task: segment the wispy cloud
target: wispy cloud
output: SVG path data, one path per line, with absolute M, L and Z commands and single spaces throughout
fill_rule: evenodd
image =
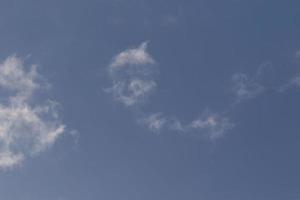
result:
M 122 103 L 127 106 L 133 106 L 145 101 L 148 96 L 154 91 L 157 85 L 153 77 L 154 71 L 153 67 L 156 62 L 147 51 L 147 42 L 143 42 L 140 46 L 136 48 L 128 49 L 120 53 L 113 58 L 111 63 L 108 67 L 109 76 L 112 81 L 112 86 L 105 90 L 112 94 L 115 100 Z
M 213 140 L 220 138 L 226 134 L 229 131 L 234 128 L 235 125 L 226 117 L 219 114 L 213 113 L 205 112 L 199 117 L 193 120 L 189 123 L 184 124 L 180 120 L 172 118 L 167 117 L 162 113 L 156 113 L 152 114 L 138 121 L 151 131 L 158 134 L 161 130 L 171 131 L 175 131 L 179 133 L 184 133 L 188 135 L 195 135 L 207 137 Z
M 144 125 L 150 130 L 156 133 L 160 132 L 165 126 L 168 121 L 167 120 L 163 115 L 162 113 L 154 113 L 144 118 L 139 120 L 140 123 Z
M 139 47 L 135 48 L 127 49 L 120 53 L 114 57 L 111 64 L 110 63 L 110 68 L 114 68 L 113 69 L 120 67 L 123 67 L 127 65 L 140 65 L 153 64 L 156 62 L 155 61 L 147 51 L 148 42 L 143 42 Z
M 280 66 L 276 68 L 272 63 L 268 62 L 263 62 L 258 68 L 256 72 L 251 77 L 249 74 L 241 73 L 237 73 L 232 76 L 232 92 L 236 98 L 236 102 L 240 102 L 246 100 L 251 99 L 258 96 L 267 91 L 270 91 L 282 93 L 292 88 L 300 87 L 300 75 L 299 70 L 292 68 L 296 66 L 292 66 Z M 300 63 L 300 51 L 296 51 L 292 56 L 293 63 L 295 64 L 294 60 L 295 61 Z
M 154 78 L 155 76 L 155 67 L 157 63 L 147 51 L 148 42 L 145 42 L 136 48 L 127 49 L 113 57 L 111 64 L 108 67 L 108 73 L 113 85 L 104 91 L 111 93 L 114 99 L 119 102 L 128 107 L 138 105 L 148 99 L 149 95 L 157 89 L 157 84 Z M 138 123 L 155 133 L 160 133 L 163 131 L 173 131 L 180 134 L 184 133 L 188 135 L 196 134 L 199 135 L 207 136 L 211 139 L 217 139 L 224 135 L 228 131 L 233 128 L 233 124 L 229 120 L 229 119 L 217 114 L 202 115 L 189 123 L 184 123 L 179 120 L 181 116 L 176 116 L 170 117 L 161 112 L 157 112 L 147 115 L 142 112 L 142 117 L 137 119 Z M 252 83 L 245 78 L 241 77 L 235 77 L 236 84 L 237 88 L 235 88 L 239 98 L 250 95 L 255 92 L 251 85 Z
M 24 60 L 16 56 L 12 56 L 7 58 L 4 62 L 0 64 L 0 87 L 3 92 L 3 96 L 1 96 L 0 109 L 0 168 L 8 168 L 19 164 L 29 156 L 32 156 L 41 152 L 50 147 L 65 130 L 65 126 L 58 119 L 57 103 L 53 101 L 47 100 L 45 102 L 32 104 L 35 100 L 34 95 L 37 90 L 43 88 L 43 84 L 37 71 L 37 67 L 34 65 L 26 67 L 24 63 Z
M 265 88 L 257 81 L 257 77 L 258 75 L 255 76 L 250 78 L 248 75 L 241 73 L 237 73 L 232 76 L 233 87 L 233 92 L 237 99 L 237 101 L 239 101 L 253 98 L 257 96 L 263 92 Z
M 186 126 L 187 125 L 184 125 L 179 119 L 172 117 L 174 118 L 169 119 L 168 122 L 169 120 L 168 124 L 168 128 L 172 131 L 175 131 L 179 133 L 185 133 L 187 131 Z
M 132 106 L 142 102 L 145 101 L 148 96 L 154 91 L 156 87 L 156 83 L 152 80 L 131 79 L 127 80 L 114 81 L 112 87 L 109 88 L 105 91 L 112 93 L 115 100 L 116 100 L 122 103 L 127 106 Z
M 282 84 L 278 89 L 279 92 L 285 92 L 287 90 L 291 88 L 295 88 L 300 87 L 300 76 L 299 71 L 297 74 L 292 76 L 291 78 L 286 81 L 286 83 Z M 300 50 L 299 50 L 295 52 L 293 56 L 294 62 L 295 60 L 298 65 L 300 62 Z
M 279 92 L 284 92 L 289 89 L 292 88 L 296 87 L 300 87 L 300 75 L 297 75 L 293 77 L 288 80 L 288 82 L 280 86 L 278 89 Z
M 231 78 L 232 85 L 231 90 L 234 96 L 235 96 L 235 100 L 234 104 L 239 103 L 246 100 L 252 99 L 268 91 L 274 91 L 278 90 L 278 85 L 280 85 L 280 78 L 277 78 L 280 76 L 280 72 L 281 68 L 277 66 L 275 66 L 269 61 L 265 61 L 267 62 L 262 62 L 257 69 L 253 74 L 241 73 L 235 73 Z
M 204 135 L 209 137 L 211 139 L 217 139 L 223 136 L 230 130 L 236 126 L 226 117 L 222 116 L 218 114 L 211 113 L 209 114 L 205 114 L 194 120 L 188 125 L 188 127 Z

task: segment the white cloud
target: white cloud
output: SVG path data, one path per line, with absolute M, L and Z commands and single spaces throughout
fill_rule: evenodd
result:
M 140 65 L 153 64 L 155 63 L 154 59 L 151 56 L 147 51 L 148 42 L 143 42 L 138 48 L 134 48 L 128 49 L 120 53 L 116 56 L 113 59 L 111 64 L 110 65 L 111 68 L 115 68 L 122 67 L 128 65 Z
M 204 115 L 194 120 L 190 123 L 188 127 L 210 137 L 210 139 L 217 139 L 223 136 L 224 136 L 225 133 L 234 127 L 234 124 L 230 122 L 228 118 L 215 114 L 210 114 L 206 116 Z
M 172 118 L 168 118 L 161 113 L 155 113 L 150 115 L 145 118 L 139 120 L 139 122 L 151 131 L 155 133 L 159 132 L 164 129 L 171 131 L 175 131 L 179 133 L 184 133 L 190 135 L 197 135 L 202 134 L 200 135 L 206 136 L 213 140 L 220 138 L 226 134 L 230 129 L 234 128 L 234 124 L 226 117 L 217 114 L 205 112 L 200 117 L 194 120 L 187 124 L 183 124 L 180 120 Z
M 21 163 L 24 159 L 24 155 L 22 154 L 16 154 L 12 153 L 9 151 L 1 151 L 0 156 L 0 165 L 2 169 L 5 168 L 9 168 L 16 165 Z
M 108 73 L 113 85 L 105 90 L 110 93 L 111 93 L 114 99 L 126 106 L 131 106 L 138 105 L 148 99 L 149 95 L 156 89 L 157 84 L 154 78 L 156 61 L 152 57 L 147 51 L 147 43 L 143 42 L 139 47 L 126 50 L 113 57 L 111 64 L 108 67 Z M 215 114 L 205 115 L 189 123 L 183 123 L 176 117 L 169 117 L 160 112 L 158 112 L 146 116 L 137 120 L 139 124 L 144 126 L 151 131 L 155 133 L 159 133 L 163 130 L 168 131 L 176 131 L 177 133 L 198 134 L 208 135 L 209 139 L 216 139 L 224 135 L 229 130 L 234 127 L 227 118 Z M 239 98 L 252 95 L 256 92 L 256 88 L 253 88 L 253 83 L 246 78 L 242 77 L 235 77 L 236 85 L 235 90 Z
M 263 92 L 265 88 L 260 84 L 258 82 L 256 78 L 258 77 L 250 78 L 245 74 L 241 73 L 238 73 L 233 75 L 232 80 L 234 85 L 233 86 L 233 91 L 238 101 L 249 99 L 255 97 Z
M 151 80 L 129 79 L 131 80 L 125 80 L 114 82 L 112 87 L 108 89 L 107 90 L 107 91 L 112 93 L 115 99 L 120 102 L 127 106 L 131 106 L 141 102 L 147 97 L 151 94 L 151 92 L 155 90 L 156 86 L 156 83 L 152 80 Z
M 39 80 L 39 75 L 36 70 L 36 66 L 25 67 L 23 60 L 15 56 L 11 56 L 2 63 L 0 65 L 0 89 L 4 92 L 0 104 L 0 168 L 8 168 L 19 164 L 28 157 L 39 153 L 51 146 L 64 131 L 65 129 L 65 125 L 61 124 L 58 119 L 57 104 L 53 101 L 47 101 L 44 103 L 36 104 L 32 105 L 32 101 L 37 90 L 43 87 L 43 85 Z
M 166 124 L 167 123 L 167 119 L 163 117 L 162 113 L 156 113 L 148 116 L 147 117 L 140 120 L 139 121 L 140 123 L 144 125 L 150 130 L 157 133 L 158 132 L 162 130 Z
M 211 116 L 208 117 L 204 119 L 202 118 L 197 119 L 193 121 L 192 120 L 191 127 L 196 129 L 201 128 L 199 129 L 213 127 L 217 125 L 217 123 L 215 117 Z
M 122 103 L 126 106 L 133 106 L 138 104 L 144 101 L 155 89 L 157 85 L 153 77 L 154 70 L 152 66 L 156 63 L 147 51 L 147 43 L 143 42 L 138 48 L 128 49 L 120 53 L 113 58 L 112 63 L 108 66 L 109 76 L 112 81 L 112 86 L 105 90 L 113 95 L 114 99 Z

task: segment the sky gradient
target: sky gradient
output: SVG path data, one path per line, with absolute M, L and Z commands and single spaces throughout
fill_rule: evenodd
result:
M 26 0 L 0 0 L 0 199 L 7 200 L 160 200 L 300 200 L 300 162 L 299 158 L 300 146 L 300 108 L 298 104 L 300 100 L 300 2 L 295 0 L 286 1 L 272 0 L 188 0 L 92 0 L 82 1 L 76 0 L 48 1 Z

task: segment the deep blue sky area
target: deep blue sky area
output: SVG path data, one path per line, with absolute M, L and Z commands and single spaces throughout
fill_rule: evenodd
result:
M 65 131 L 54 143 L 39 153 L 28 153 L 26 159 L 16 166 L 1 168 L 2 138 L 0 133 L 0 200 L 184 200 L 300 200 L 300 122 L 300 1 L 264 0 L 63 0 L 0 0 L 0 64 L 12 56 L 23 58 L 25 67 L 36 63 L 41 78 L 52 86 L 32 98 L 28 104 L 33 105 L 46 97 L 59 103 L 59 120 L 66 126 Z M 108 72 L 121 58 L 120 54 L 128 56 L 118 66 L 121 70 L 152 65 L 155 73 L 145 77 L 137 72 L 119 75 L 129 81 L 144 78 L 144 82 L 136 82 L 141 87 L 154 83 L 140 96 L 134 96 L 136 102 L 122 103 L 123 88 L 111 89 L 118 83 L 125 83 L 116 75 L 119 71 Z M 3 116 L 0 102 L 0 131 L 7 130 L 5 134 L 13 134 L 15 129 L 1 129 L 4 125 L 17 123 Z M 0 89 L 0 101 L 6 97 L 6 90 Z M 144 53 L 145 57 L 135 60 L 138 53 Z M 183 126 L 174 129 L 175 120 Z M 18 129 L 20 134 L 29 130 Z M 145 118 L 154 113 L 153 118 Z

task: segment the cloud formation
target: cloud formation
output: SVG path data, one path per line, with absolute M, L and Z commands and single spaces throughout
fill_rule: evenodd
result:
M 108 67 L 108 73 L 113 85 L 105 91 L 111 93 L 114 99 L 119 102 L 128 107 L 132 106 L 136 106 L 148 99 L 148 96 L 156 90 L 157 84 L 154 78 L 156 70 L 155 71 L 156 62 L 147 50 L 148 42 L 144 42 L 136 48 L 127 49 L 114 56 L 111 63 Z M 211 139 L 217 139 L 224 135 L 228 131 L 233 128 L 233 124 L 225 117 L 218 114 L 208 113 L 188 123 L 184 123 L 179 120 L 180 117 L 170 117 L 161 112 L 157 112 L 150 114 L 146 114 L 142 112 L 143 117 L 138 118 L 137 122 L 151 131 L 155 133 L 160 133 L 163 131 L 171 131 L 193 135 L 201 135 L 209 137 Z M 239 87 L 237 88 L 239 96 L 244 96 L 246 92 L 250 93 L 251 88 L 245 80 L 238 80 Z
M 228 118 L 219 114 L 207 112 L 204 112 L 204 114 L 188 123 L 185 124 L 176 118 L 169 118 L 165 116 L 161 113 L 157 113 L 151 114 L 139 121 L 143 125 L 151 131 L 155 133 L 159 133 L 163 130 L 168 131 L 175 131 L 179 133 L 183 133 L 189 135 L 194 135 L 207 137 L 213 140 L 220 138 L 226 134 L 230 130 L 235 126 Z
M 155 80 L 155 67 L 157 63 L 147 51 L 148 42 L 144 42 L 139 47 L 127 49 L 113 57 L 111 63 L 108 67 L 109 76 L 112 82 L 112 86 L 106 90 L 113 95 L 114 99 L 128 107 L 140 105 L 141 102 L 145 102 L 150 94 L 154 92 L 158 85 Z M 180 134 L 202 136 L 208 137 L 212 140 L 219 139 L 236 126 L 227 116 L 227 114 L 204 112 L 197 118 L 188 122 L 181 120 L 179 116 L 169 116 L 160 111 L 147 113 L 141 112 L 142 117 L 138 117 L 137 122 L 151 131 L 155 133 L 160 133 L 163 131 L 172 131 Z M 296 75 L 287 80 L 285 84 L 281 84 L 284 79 L 280 78 L 282 69 L 276 69 L 271 62 L 263 62 L 252 76 L 244 73 L 235 73 L 231 78 L 231 91 L 235 98 L 232 103 L 228 105 L 225 113 L 229 112 L 235 108 L 241 102 L 252 99 L 268 91 L 279 92 L 283 92 L 292 87 L 300 87 L 300 76 Z M 294 54 L 294 58 L 298 61 L 300 60 L 300 50 Z
M 157 133 L 161 131 L 163 129 L 167 122 L 167 120 L 163 115 L 162 113 L 153 113 L 155 114 L 150 114 L 150 115 L 138 121 L 144 125 L 150 130 L 153 132 Z
M 112 86 L 107 89 L 106 91 L 112 94 L 115 100 L 127 106 L 133 106 L 141 103 L 145 101 L 150 94 L 154 91 L 157 85 L 153 77 L 154 72 L 155 74 L 154 66 L 156 62 L 147 51 L 147 42 L 143 42 L 139 47 L 125 50 L 117 55 L 113 58 L 111 63 L 108 67 L 109 75 L 112 82 Z
M 188 126 L 189 128 L 193 129 L 198 132 L 202 133 L 203 135 L 207 136 L 211 139 L 217 139 L 225 135 L 227 131 L 231 130 L 235 125 L 226 117 L 222 116 L 218 114 L 209 113 L 201 116 L 198 118 L 192 121 Z
M 148 42 L 143 42 L 139 47 L 135 48 L 128 49 L 120 53 L 114 57 L 110 66 L 112 68 L 116 68 L 123 67 L 127 65 L 139 65 L 154 64 L 155 62 L 154 60 L 147 51 Z
M 256 76 L 251 78 L 247 75 L 242 73 L 237 73 L 232 76 L 233 87 L 233 92 L 236 97 L 238 102 L 244 100 L 253 98 L 257 96 L 262 93 L 265 89 L 257 80 L 257 74 Z
M 280 92 L 284 92 L 289 89 L 295 87 L 300 87 L 300 75 L 297 75 L 293 77 L 288 80 L 288 82 L 279 87 L 278 91 Z
M 25 66 L 24 62 L 21 58 L 14 56 L 9 57 L 0 64 L 0 89 L 1 93 L 0 106 L 0 168 L 9 168 L 19 164 L 28 157 L 38 154 L 54 144 L 57 139 L 65 131 L 65 126 L 59 120 L 57 107 L 59 106 L 56 102 L 49 100 L 45 100 L 45 102 L 36 102 L 35 93 L 39 90 L 45 88 L 46 83 L 43 83 L 35 65 L 29 66 Z
M 232 91 L 236 98 L 236 102 L 240 102 L 246 100 L 251 99 L 258 96 L 267 91 L 279 92 L 280 93 L 284 92 L 291 88 L 295 88 L 300 87 L 300 75 L 299 71 L 290 72 L 293 67 L 288 65 L 289 69 L 285 69 L 281 66 L 276 68 L 271 62 L 263 62 L 258 68 L 255 74 L 251 76 L 247 74 L 243 73 L 237 73 L 232 76 L 232 84 L 233 82 Z M 294 53 L 293 59 L 295 59 L 298 63 L 300 59 L 300 50 Z

